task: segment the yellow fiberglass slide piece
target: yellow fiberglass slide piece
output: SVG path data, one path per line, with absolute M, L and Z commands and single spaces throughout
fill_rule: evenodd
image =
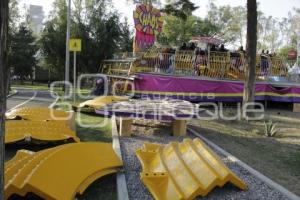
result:
M 43 107 L 22 107 L 9 111 L 11 112 L 6 113 L 6 118 L 9 119 L 14 119 L 19 117 L 20 118 L 25 120 L 40 121 L 59 120 L 67 121 L 69 118 L 70 113 L 60 110 Z
M 230 182 L 242 190 L 247 190 L 247 185 L 229 169 L 225 165 L 211 149 L 203 142 L 198 138 L 193 140 L 189 139 L 185 139 L 182 143 L 174 142 L 164 146 L 162 145 L 145 143 L 143 148 L 136 151 L 137 156 L 141 163 L 143 170 L 141 174 L 141 179 L 156 200 L 180 200 L 188 200 L 193 199 L 198 196 L 206 196 L 211 190 L 217 186 L 222 187 L 228 182 Z
M 80 103 L 78 107 L 79 108 L 90 107 L 88 108 L 98 109 L 103 107 L 108 104 L 115 103 L 113 102 L 128 101 L 129 99 L 129 97 L 119 96 L 100 96 L 102 97 L 97 97 L 92 100 L 90 100 Z
M 29 193 L 32 193 L 44 199 L 51 200 L 71 200 L 75 198 L 76 194 L 82 194 L 88 186 L 96 180 L 108 174 L 116 173 L 122 165 L 122 163 L 114 151 L 111 143 L 104 143 L 89 142 L 85 143 L 75 143 L 63 145 L 53 148 L 34 153 L 35 152 L 22 152 L 17 154 L 5 167 L 5 200 L 14 195 L 24 196 Z
M 70 129 L 71 128 L 61 121 L 36 121 L 16 120 L 6 120 L 6 126 L 5 143 L 7 144 L 25 140 L 26 141 L 30 141 L 33 139 L 43 141 L 57 141 L 68 140 L 70 139 L 79 142 L 80 140 L 76 135 L 76 133 Z

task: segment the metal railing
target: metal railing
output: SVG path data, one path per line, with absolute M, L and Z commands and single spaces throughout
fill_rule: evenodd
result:
M 193 51 L 177 51 L 173 53 L 163 53 L 158 50 L 153 50 L 147 52 L 136 54 L 135 57 L 126 55 L 128 56 L 126 58 L 122 52 L 123 57 L 118 59 L 111 60 L 107 60 L 102 63 L 102 68 L 101 72 L 111 75 L 117 75 L 128 76 L 135 73 L 141 72 L 145 72 L 161 74 L 179 75 L 186 76 L 198 76 L 218 79 L 241 80 L 245 79 L 245 71 L 247 64 L 244 53 L 240 52 L 233 53 L 227 52 L 200 52 L 196 55 Z M 261 80 L 266 80 L 269 76 L 288 77 L 288 68 L 281 58 L 275 57 L 257 55 L 256 60 L 256 79 Z
M 240 80 L 244 79 L 244 73 L 247 65 L 245 57 L 243 53 L 217 52 L 212 52 L 195 55 L 194 52 L 183 51 L 179 51 L 174 54 L 167 53 L 153 52 L 144 54 L 140 59 L 138 65 L 134 66 L 134 72 L 146 72 L 192 76 L 203 76 L 211 78 Z M 257 54 L 256 74 L 256 78 L 264 80 L 269 76 L 274 76 L 287 77 L 287 68 L 282 59 L 275 57 L 263 57 Z

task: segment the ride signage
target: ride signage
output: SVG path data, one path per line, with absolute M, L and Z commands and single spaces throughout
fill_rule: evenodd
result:
M 157 34 L 162 31 L 163 19 L 159 10 L 155 8 L 151 5 L 147 5 L 141 4 L 136 7 L 136 10 L 135 10 L 133 15 L 134 17 L 135 28 L 139 31 L 152 35 Z
M 155 36 L 162 31 L 163 22 L 163 18 L 159 10 L 155 8 L 151 5 L 139 4 L 141 5 L 137 5 L 136 9 L 133 13 L 134 20 L 136 31 L 136 44 L 142 49 L 148 48 L 149 47 L 153 45 L 155 41 Z

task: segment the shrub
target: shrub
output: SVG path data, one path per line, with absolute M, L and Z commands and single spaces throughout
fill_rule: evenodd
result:
M 265 127 L 265 135 L 268 137 L 275 137 L 277 133 L 277 131 L 278 131 L 275 123 L 274 123 L 270 120 L 264 123 Z

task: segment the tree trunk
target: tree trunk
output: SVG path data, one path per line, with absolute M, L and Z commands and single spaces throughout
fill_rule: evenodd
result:
M 11 74 L 9 66 L 7 66 L 7 82 L 6 85 L 7 83 L 6 87 L 7 85 L 6 89 L 7 91 L 6 90 L 8 96 L 11 90 Z
M 8 23 L 8 0 L 1 0 L 0 3 L 0 199 L 4 199 L 4 178 L 5 148 L 4 138 L 5 132 L 5 119 L 6 105 L 7 75 L 7 50 L 7 46 L 6 48 L 7 43 Z
M 247 54 L 247 64 L 245 70 L 245 83 L 244 88 L 243 103 L 244 105 L 255 101 L 255 73 L 256 63 L 257 41 L 257 4 L 256 0 L 247 0 Z M 246 113 L 247 117 L 251 117 L 251 113 Z M 248 106 L 248 108 L 253 108 L 253 106 Z

